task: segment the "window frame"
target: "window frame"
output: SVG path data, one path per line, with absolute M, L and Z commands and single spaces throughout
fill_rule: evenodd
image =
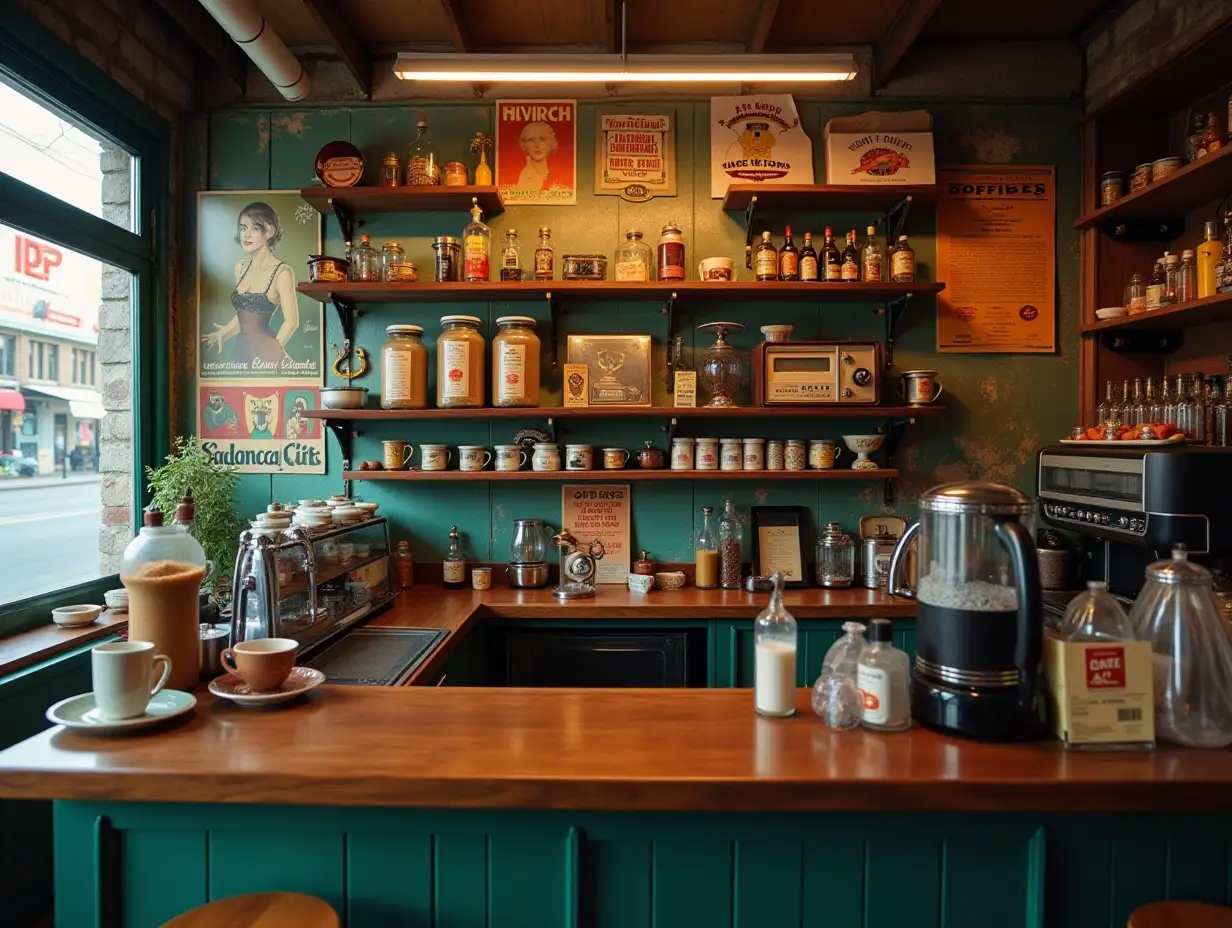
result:
M 134 159 L 133 230 L 126 230 L 0 171 L 0 223 L 128 271 L 133 279 L 132 412 L 133 420 L 133 529 L 139 528 L 140 512 L 150 496 L 144 478 L 145 467 L 158 464 L 169 451 L 171 430 L 170 384 L 171 356 L 168 265 L 169 180 L 171 137 L 169 124 L 24 12 L 8 5 L 0 21 L 0 74 L 34 99 L 131 152 Z M 103 591 L 119 584 L 115 575 L 0 605 L 0 637 L 48 623 L 50 609 L 67 602 L 100 601 Z

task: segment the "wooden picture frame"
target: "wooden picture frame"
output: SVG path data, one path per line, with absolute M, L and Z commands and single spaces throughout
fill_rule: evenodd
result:
M 768 576 L 775 571 L 782 571 L 785 576 L 785 588 L 804 588 L 809 586 L 806 536 L 809 524 L 809 508 L 802 506 L 753 506 L 751 510 L 753 565 L 753 574 L 759 576 Z

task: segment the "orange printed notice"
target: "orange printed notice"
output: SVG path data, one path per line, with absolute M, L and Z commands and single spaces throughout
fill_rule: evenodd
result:
M 953 166 L 938 168 L 937 239 L 937 278 L 947 285 L 938 297 L 937 344 L 938 352 L 969 353 L 1049 353 L 1056 349 L 1055 262 L 1055 169 L 1051 166 Z

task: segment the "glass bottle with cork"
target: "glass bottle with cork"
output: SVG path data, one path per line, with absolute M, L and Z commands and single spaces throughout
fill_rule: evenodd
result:
M 778 258 L 777 250 L 774 246 L 770 231 L 764 231 L 760 242 L 757 248 L 754 261 L 755 277 L 757 281 L 762 282 L 777 280 Z
M 850 230 L 846 236 L 846 244 L 841 257 L 840 276 L 842 282 L 851 283 L 860 283 L 860 269 L 861 259 L 859 251 L 856 246 L 856 230 Z
M 460 534 L 456 525 L 451 528 L 449 535 L 449 548 L 443 562 L 443 584 L 445 589 L 450 590 L 466 589 L 466 560 L 461 548 Z
M 775 571 L 770 578 L 773 584 L 770 602 L 755 620 L 754 635 L 755 654 L 754 671 L 755 708 L 758 714 L 774 717 L 788 717 L 795 713 L 796 668 L 798 631 L 796 621 L 783 604 L 784 574 Z
M 522 260 L 517 231 L 511 228 L 505 231 L 505 240 L 501 254 L 500 281 L 505 282 L 519 282 L 522 278 Z
M 861 651 L 857 664 L 857 683 L 861 693 L 863 708 L 861 724 L 874 730 L 890 732 L 907 730 L 911 725 L 910 698 L 910 662 L 906 653 L 892 644 L 892 623 L 887 619 L 874 619 L 871 623 L 869 644 Z
M 785 241 L 778 257 L 778 280 L 795 282 L 800 280 L 799 263 L 800 255 L 793 241 L 791 228 L 789 224 L 785 229 Z
M 881 282 L 883 278 L 883 261 L 884 251 L 876 234 L 876 227 L 872 225 L 867 225 L 867 237 L 862 254 L 862 277 L 865 282 Z
M 819 277 L 818 257 L 813 245 L 811 232 L 806 232 L 799 259 L 799 279 L 803 282 L 817 282 Z
M 695 586 L 700 589 L 716 589 L 719 584 L 719 542 L 713 519 L 713 507 L 705 506 L 702 510 L 702 525 L 695 538 Z
M 538 232 L 538 241 L 534 255 L 534 281 L 549 281 L 554 280 L 554 249 L 551 238 L 551 232 L 549 227 L 539 227 Z
M 841 274 L 842 266 L 842 254 L 835 244 L 832 227 L 826 226 L 824 230 L 823 248 L 819 258 L 821 265 L 821 277 L 824 282 L 840 282 L 842 278 Z
M 733 500 L 726 499 L 723 514 L 719 521 L 718 539 L 719 561 L 719 586 L 724 589 L 741 589 L 743 527 Z
M 910 246 L 907 235 L 900 235 L 896 246 L 891 256 L 891 280 L 895 283 L 911 283 L 915 281 L 915 250 Z
M 407 540 L 400 540 L 397 544 L 395 559 L 395 567 L 399 589 L 404 590 L 413 588 L 415 584 L 414 571 L 414 560 Z
M 488 282 L 490 273 L 491 230 L 483 221 L 483 215 L 476 198 L 472 196 L 471 221 L 463 230 L 463 281 L 468 282 Z
M 1165 277 L 1162 259 L 1154 263 L 1150 278 L 1145 289 L 1145 310 L 1149 312 L 1157 310 L 1163 305 L 1163 300 L 1165 284 Z
M 441 164 L 439 154 L 434 144 L 427 136 L 428 125 L 425 111 L 420 111 L 415 140 L 410 145 L 406 167 L 406 186 L 436 186 L 441 184 Z
M 1160 297 L 1160 307 L 1163 308 L 1177 303 L 1177 293 L 1179 285 L 1179 256 L 1170 252 L 1164 252 L 1164 282 Z

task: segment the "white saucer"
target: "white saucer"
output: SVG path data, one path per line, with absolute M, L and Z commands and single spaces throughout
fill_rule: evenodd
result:
M 151 699 L 143 715 L 121 720 L 106 720 L 99 715 L 93 694 L 87 693 L 65 699 L 48 708 L 45 714 L 49 721 L 70 728 L 105 733 L 125 731 L 153 726 L 191 711 L 196 704 L 196 699 L 192 694 L 180 691 L 164 689 Z
M 253 693 L 240 676 L 229 673 L 212 680 L 208 686 L 209 691 L 218 697 L 232 701 L 238 705 L 250 707 L 275 705 L 292 700 L 324 683 L 326 679 L 325 673 L 313 668 L 298 666 L 293 668 L 287 679 L 277 691 L 266 693 Z

